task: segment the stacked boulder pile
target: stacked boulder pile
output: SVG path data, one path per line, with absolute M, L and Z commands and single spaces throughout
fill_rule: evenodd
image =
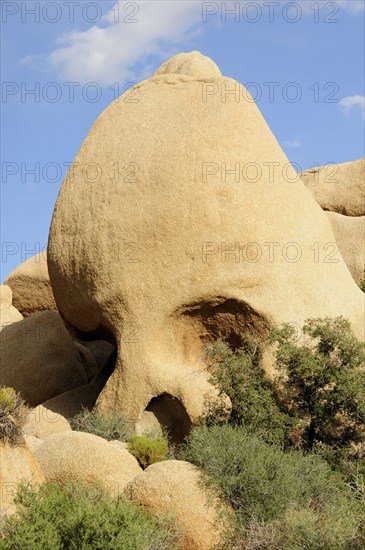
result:
M 178 443 L 218 397 L 203 359 L 206 345 L 222 337 L 237 348 L 247 332 L 256 337 L 265 336 L 273 325 L 289 321 L 301 326 L 308 317 L 334 317 L 341 315 L 349 319 L 357 337 L 364 339 L 364 296 L 358 286 L 364 260 L 359 250 L 364 228 L 363 161 L 341 165 L 336 188 L 328 188 L 321 178 L 322 169 L 302 173 L 299 179 L 254 102 L 247 102 L 248 92 L 235 80 L 223 76 L 214 62 L 197 52 L 179 54 L 162 65 L 152 77 L 133 87 L 135 101 L 130 101 L 130 91 L 109 106 L 98 118 L 81 147 L 59 193 L 51 226 L 47 252 L 30 259 L 13 271 L 1 287 L 1 362 L 0 385 L 15 388 L 31 408 L 23 429 L 21 446 L 2 445 L 2 485 L 23 479 L 64 483 L 75 478 L 85 483 L 101 482 L 113 495 L 123 494 L 156 513 L 173 510 L 186 536 L 186 548 L 209 549 L 218 541 L 217 510 L 200 487 L 198 470 L 187 462 L 172 460 L 150 466 L 144 472 L 125 446 L 94 435 L 73 431 L 68 420 L 84 408 L 124 415 L 138 434 L 148 426 L 165 426 Z M 324 262 L 328 244 L 337 241 L 340 249 L 335 262 Z M 100 176 L 96 184 L 84 179 L 82 168 L 97 166 Z M 259 175 L 254 183 L 244 178 L 248 166 L 254 166 Z M 6 513 L 12 510 L 12 497 L 8 494 L 2 508 Z M 223 92 L 236 86 L 243 101 Z M 321 261 L 314 261 L 313 246 L 317 244 Z M 312 184 L 318 171 L 320 183 Z M 270 369 L 270 357 L 262 368 Z M 274 177 L 269 167 L 276 165 Z
M 339 165 L 333 164 L 305 171 L 300 174 L 301 178 L 316 200 L 326 213 L 331 224 L 339 250 L 350 272 L 357 283 L 364 279 L 365 263 L 365 158 L 352 162 L 347 162 Z

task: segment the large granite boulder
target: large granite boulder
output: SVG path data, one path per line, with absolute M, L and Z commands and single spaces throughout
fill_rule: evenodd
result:
M 328 259 L 328 245 L 336 242 L 329 220 L 291 165 L 248 92 L 235 80 L 222 76 L 214 63 L 197 52 L 171 58 L 151 77 L 111 104 L 98 118 L 83 143 L 63 184 L 55 207 L 48 247 L 48 267 L 57 306 L 68 321 L 80 331 L 108 333 L 118 347 L 118 363 L 95 404 L 101 410 L 123 412 L 137 427 L 146 411 L 158 416 L 164 408 L 164 422 L 183 435 L 216 397 L 202 359 L 207 343 L 224 336 L 232 346 L 238 346 L 246 332 L 262 337 L 274 323 L 291 322 L 301 325 L 308 317 L 343 316 L 349 318 L 357 335 L 364 337 L 364 298 L 339 254 Z

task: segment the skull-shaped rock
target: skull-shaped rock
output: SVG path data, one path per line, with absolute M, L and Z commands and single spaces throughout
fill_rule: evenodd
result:
M 99 117 L 85 140 L 62 186 L 57 202 L 51 227 L 48 252 L 48 267 L 57 305 L 65 318 L 83 332 L 104 330 L 112 335 L 118 347 L 118 362 L 96 404 L 101 410 L 121 410 L 137 425 L 150 413 L 182 435 L 201 414 L 212 389 L 202 358 L 204 347 L 208 342 L 223 336 L 234 346 L 238 346 L 246 330 L 260 337 L 273 323 L 294 322 L 300 327 L 306 318 L 343 315 L 350 319 L 357 334 L 363 335 L 363 295 L 356 285 L 338 252 L 328 219 L 294 171 L 248 92 L 233 79 L 223 77 L 213 61 L 196 52 L 176 56 L 161 67 L 153 77 L 137 85 L 111 104 Z

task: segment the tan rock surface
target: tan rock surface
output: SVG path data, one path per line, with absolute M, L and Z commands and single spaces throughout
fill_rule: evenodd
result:
M 88 349 L 93 355 L 96 361 L 97 366 L 97 370 L 103 368 L 114 351 L 114 347 L 108 342 L 104 340 L 97 340 L 93 341 L 87 342 L 82 342 L 82 345 Z
M 205 494 L 200 484 L 200 472 L 196 467 L 185 461 L 170 460 L 151 465 L 140 475 L 125 487 L 125 493 L 128 498 L 141 505 L 156 515 L 163 514 L 170 514 L 176 517 L 177 522 L 183 531 L 184 535 L 184 542 L 183 549 L 188 550 L 211 550 L 219 541 L 221 533 L 221 527 L 218 517 L 217 510 Z
M 80 413 L 83 408 L 91 410 L 94 406 L 97 399 L 114 367 L 116 359 L 116 352 L 113 352 L 106 364 L 93 378 L 89 383 L 73 389 L 57 396 L 43 403 L 44 406 L 54 412 L 60 414 L 66 418 L 69 419 Z
M 11 288 L 6 285 L 0 285 L 0 330 L 5 327 L 14 323 L 22 320 L 24 318 L 21 314 L 12 304 L 12 293 Z
M 186 75 L 191 77 L 202 78 L 221 77 L 222 75 L 220 69 L 213 60 L 197 51 L 193 51 L 188 53 L 180 53 L 171 58 L 164 63 L 155 71 L 154 76 L 166 74 L 177 74 Z
M 0 374 L 0 385 L 9 386 L 19 391 L 29 405 L 35 406 L 59 394 L 88 382 L 88 377 L 78 350 L 63 323 L 57 311 L 45 311 L 31 316 L 19 322 L 4 328 L 1 333 L 0 360 L 1 365 Z
M 349 216 L 365 216 L 365 158 L 357 160 L 340 164 L 327 165 L 305 171 L 300 174 L 301 178 L 323 209 Z
M 74 339 L 74 344 L 78 351 L 85 370 L 87 374 L 88 380 L 91 380 L 95 375 L 98 372 L 99 368 L 97 360 L 94 354 L 88 347 L 75 340 Z
M 199 76 L 189 76 L 188 59 L 176 62 L 178 74 L 170 74 L 175 61 L 170 59 L 163 72 L 137 85 L 133 103 L 130 94 L 114 102 L 99 116 L 76 156 L 74 167 L 64 181 L 56 204 L 48 245 L 49 271 L 57 304 L 68 321 L 82 331 L 106 330 L 111 333 L 118 346 L 118 363 L 98 399 L 97 407 L 103 410 L 119 410 L 137 425 L 145 409 L 156 414 L 162 400 L 173 416 L 165 422 L 177 426 L 180 434 L 203 413 L 206 401 L 214 398 L 202 360 L 205 344 L 219 337 L 227 337 L 231 345 L 238 345 L 246 331 L 262 336 L 273 323 L 290 322 L 302 324 L 306 318 L 342 315 L 349 318 L 357 334 L 364 338 L 364 298 L 339 254 L 334 263 L 325 260 L 335 239 L 328 219 L 292 167 L 255 104 L 247 100 L 249 93 L 233 79 L 211 74 L 212 64 L 194 52 L 191 65 L 198 68 Z M 84 178 L 79 167 L 94 167 L 89 178 L 100 176 L 96 185 Z M 119 175 L 109 168 L 119 166 Z M 237 94 L 224 94 L 233 88 Z
M 35 449 L 35 453 L 47 481 L 55 481 L 63 484 L 70 480 L 77 480 L 85 484 L 100 483 L 114 496 L 121 494 L 126 484 L 133 479 L 143 471 L 135 458 L 124 448 L 108 442 L 100 437 L 87 433 L 70 431 L 66 433 L 53 435 L 47 438 L 42 445 Z
M 44 440 L 34 436 L 30 435 L 24 434 L 24 438 L 27 444 L 34 453 L 35 449 L 39 447 L 44 441 Z
M 38 312 L 57 309 L 54 299 L 52 289 L 49 278 L 47 264 L 47 252 L 43 251 L 27 260 L 18 266 L 12 272 L 8 277 L 5 282 L 13 291 L 13 301 L 14 305 L 22 314 L 25 317 Z
M 36 408 L 28 412 L 25 423 L 23 427 L 23 433 L 41 439 L 45 439 L 51 435 L 58 433 L 63 433 L 71 430 L 71 427 L 68 421 L 62 416 L 39 404 Z
M 343 215 L 333 212 L 326 212 L 330 221 L 339 250 L 352 276 L 357 284 L 364 278 L 365 262 L 365 216 L 352 217 Z
M 44 477 L 37 460 L 32 450 L 25 442 L 21 445 L 15 446 L 5 443 L 0 443 L 0 513 L 3 515 L 14 513 L 15 509 L 14 500 L 18 485 L 22 482 L 30 482 L 35 484 L 44 482 Z
M 93 384 L 89 383 L 78 387 L 61 394 L 48 400 L 43 403 L 45 407 L 54 412 L 60 414 L 67 419 L 71 419 L 77 414 L 81 412 L 83 408 L 90 410 L 92 409 L 102 388 L 96 389 Z

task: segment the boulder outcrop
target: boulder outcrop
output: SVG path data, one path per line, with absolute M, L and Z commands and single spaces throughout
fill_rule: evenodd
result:
M 169 59 L 151 78 L 137 85 L 112 104 L 99 116 L 82 145 L 60 191 L 51 225 L 48 249 L 48 267 L 57 306 L 69 323 L 84 332 L 109 332 L 118 347 L 118 363 L 95 404 L 101 410 L 123 412 L 136 426 L 146 411 L 158 416 L 162 402 L 165 406 L 164 422 L 182 434 L 202 415 L 208 402 L 216 398 L 202 359 L 205 345 L 222 336 L 234 347 L 240 345 L 245 332 L 262 337 L 274 323 L 293 322 L 300 325 L 309 317 L 344 316 L 349 318 L 358 337 L 364 338 L 364 296 L 353 280 L 341 256 L 334 253 L 335 262 L 327 261 L 329 243 L 336 242 L 329 220 L 291 165 L 247 90 L 235 80 L 222 76 L 214 63 L 196 51 Z
M 126 496 L 149 510 L 156 515 L 165 514 L 173 515 L 184 534 L 183 550 L 210 550 L 219 542 L 222 531 L 222 525 L 218 518 L 219 502 L 207 497 L 202 487 L 199 470 L 191 464 L 184 461 L 171 460 L 153 464 L 126 486 L 125 491 Z
M 365 216 L 351 217 L 353 216 L 346 216 L 333 212 L 326 212 L 330 221 L 339 250 L 352 276 L 357 284 L 364 278 L 365 264 Z
M 47 262 L 47 251 L 43 251 L 27 260 L 15 268 L 7 278 L 5 282 L 13 291 L 13 305 L 20 311 L 24 317 L 43 311 L 57 309 L 56 306 L 48 273 Z
M 0 330 L 7 326 L 11 325 L 11 324 L 22 320 L 24 318 L 21 314 L 12 304 L 12 293 L 11 288 L 6 285 L 0 285 Z
M 307 170 L 301 173 L 300 177 L 324 210 L 335 212 L 348 216 L 365 216 L 365 157 L 358 160 L 339 164 L 331 164 Z
M 108 442 L 100 437 L 87 433 L 73 431 L 60 434 L 55 434 L 47 438 L 41 445 L 36 447 L 34 451 L 44 474 L 46 481 L 53 481 L 63 484 L 72 479 L 86 484 L 99 483 L 109 491 L 115 497 L 122 493 L 125 486 L 143 471 L 136 460 L 125 448 Z
M 19 484 L 23 482 L 29 482 L 33 484 L 38 484 L 44 482 L 44 476 L 37 460 L 33 452 L 25 441 L 21 445 L 15 446 L 5 443 L 0 443 L 0 462 L 1 466 L 0 475 L 0 513 L 3 515 L 11 514 L 15 512 L 14 498 Z
M 45 311 L 28 317 L 21 321 L 3 328 L 1 332 L 0 359 L 1 366 L 0 373 L 0 385 L 11 387 L 18 391 L 28 404 L 34 407 L 53 397 L 78 386 L 88 383 L 89 379 L 82 357 L 66 329 L 58 312 L 54 311 Z
M 26 417 L 25 423 L 23 427 L 23 433 L 40 439 L 45 439 L 51 435 L 58 433 L 63 433 L 71 430 L 71 427 L 68 421 L 62 416 L 52 411 L 41 405 L 38 405 L 37 407 L 29 411 Z

